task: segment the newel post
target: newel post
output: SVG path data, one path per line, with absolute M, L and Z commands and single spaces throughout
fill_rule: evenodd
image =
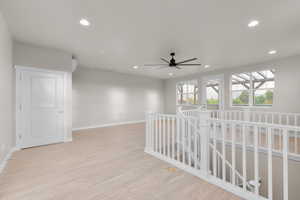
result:
M 209 132 L 209 121 L 208 121 L 210 118 L 211 112 L 206 110 L 207 111 L 199 111 L 200 127 L 200 133 L 201 153 L 201 158 L 200 167 L 203 172 L 207 175 L 209 175 L 209 141 L 210 137 Z

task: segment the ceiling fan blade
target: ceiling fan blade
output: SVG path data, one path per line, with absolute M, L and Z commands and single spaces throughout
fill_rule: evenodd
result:
M 146 64 L 142 66 L 144 68 L 142 69 L 147 69 L 151 70 L 154 69 L 152 70 L 167 68 L 170 66 L 166 64 L 155 64 L 157 65 L 153 64 Z
M 168 60 L 164 58 L 160 58 L 161 60 L 169 64 L 169 61 Z
M 201 66 L 201 64 L 177 64 L 180 66 Z
M 164 66 L 169 66 L 169 64 L 145 64 L 142 66 L 147 67 L 151 67 Z
M 177 66 L 175 66 L 175 68 L 179 69 L 183 69 Z
M 148 68 L 146 69 L 152 70 L 156 70 L 170 68 L 167 66 L 154 66 L 156 67 Z
M 188 62 L 190 62 L 196 60 L 197 60 L 197 58 L 194 58 L 186 60 L 176 63 L 178 65 Z

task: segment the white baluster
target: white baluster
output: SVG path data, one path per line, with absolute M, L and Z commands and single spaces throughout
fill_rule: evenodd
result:
M 160 114 L 159 117 L 159 150 L 160 154 L 163 154 L 162 147 L 162 118 Z
M 150 131 L 151 129 L 150 134 L 150 147 L 152 152 L 154 149 L 154 115 L 155 114 L 151 113 L 150 117 L 151 115 L 150 122 Z
M 179 145 L 180 137 L 180 122 L 181 124 L 180 119 L 177 115 L 176 120 L 176 127 L 177 125 L 176 138 L 177 138 L 176 140 L 177 146 L 176 144 L 177 149 L 176 147 L 177 155 L 177 161 L 180 161 L 180 149 Z
M 217 163 L 216 152 L 216 136 L 217 122 L 214 122 L 213 125 L 213 173 L 216 177 L 217 176 L 216 165 L 217 164 L 216 161 Z
M 255 188 L 255 194 L 258 195 L 259 195 L 259 186 L 258 188 L 259 180 L 259 170 L 258 155 L 259 157 L 258 150 L 258 129 L 260 129 L 256 126 L 252 127 L 254 128 L 254 172 Z
M 191 133 L 192 135 L 191 130 L 191 118 L 189 118 L 188 121 L 188 164 L 190 167 L 192 163 L 191 162 L 192 157 L 191 154 L 192 154 L 191 149 Z
M 155 119 L 156 127 L 155 136 L 156 134 L 155 139 L 155 144 L 156 142 L 155 147 L 156 147 L 155 152 L 158 152 L 158 140 L 159 142 L 158 137 L 158 115 L 156 112 Z
M 232 176 L 233 183 L 231 183 L 235 185 L 236 184 L 235 180 L 236 181 L 235 173 L 236 169 L 236 145 L 235 147 L 236 139 L 236 126 L 234 123 L 232 126 L 232 174 L 233 178 Z
M 217 162 L 217 177 L 219 177 L 220 179 L 221 175 L 221 169 L 220 165 L 222 165 L 220 163 L 222 162 L 220 157 L 219 155 L 218 155 L 217 159 L 218 157 Z
M 172 117 L 172 122 L 171 120 L 172 124 L 172 158 L 175 159 L 175 119 L 176 118 Z
M 296 147 L 295 148 L 295 153 L 298 154 L 298 134 L 299 132 L 295 130 L 296 137 L 295 135 L 296 139 L 295 144 Z
M 280 134 L 280 131 L 278 136 L 279 138 L 279 148 L 281 152 L 281 150 L 283 145 L 282 144 L 282 139 L 283 141 L 282 137 L 283 139 L 283 135 Z
M 283 200 L 288 200 L 288 139 L 289 137 L 287 129 L 284 129 L 283 134 Z
M 163 131 L 162 136 L 163 134 L 163 141 L 162 139 L 163 145 L 163 155 L 166 156 L 166 117 L 165 116 L 161 117 L 164 119 L 162 119 L 163 127 Z
M 146 131 L 145 144 L 145 151 L 149 151 L 149 117 L 147 113 L 145 117 L 146 121 L 146 125 L 145 127 Z
M 182 137 L 182 141 L 181 139 L 183 149 L 182 152 L 183 156 L 182 154 L 182 161 L 185 165 L 186 164 L 185 159 L 185 147 L 186 135 L 185 120 L 186 119 L 182 118 L 182 131 L 181 135 Z
M 272 200 L 273 198 L 273 188 L 272 171 L 272 138 L 271 133 L 272 135 L 272 129 L 270 128 L 268 128 L 267 131 L 268 148 L 268 196 L 269 200 Z
M 170 134 L 170 127 L 171 129 L 170 124 L 170 117 L 167 117 L 167 157 L 170 158 L 170 147 L 171 149 L 170 145 L 171 147 L 170 142 L 170 137 L 171 139 Z
M 225 123 L 222 123 L 222 131 L 221 129 L 222 135 L 222 155 L 223 159 L 222 166 L 222 171 L 223 181 L 226 181 L 226 142 L 225 144 L 226 140 L 226 128 L 227 128 Z
M 194 139 L 194 159 L 193 157 L 194 161 L 194 166 L 197 170 L 198 159 L 197 156 L 198 152 L 197 143 L 197 137 L 198 139 L 197 134 L 197 129 L 194 128 L 194 133 L 193 131 Z M 196 119 L 192 120 L 194 121 L 194 125 L 196 125 L 193 127 L 197 127 L 196 124 L 197 120 L 196 122 Z
M 242 169 L 243 173 L 243 189 L 246 190 L 247 175 L 246 166 L 246 152 L 247 154 L 246 150 L 247 152 L 246 147 L 246 129 L 245 125 L 242 125 L 242 149 L 243 157 L 242 155 L 243 159 L 243 171 Z
M 297 154 L 296 147 L 297 149 L 297 144 L 296 143 L 297 139 L 296 135 L 297 133 L 295 129 L 293 136 L 294 136 L 294 151 L 292 151 L 296 154 Z M 283 141 L 284 143 L 284 140 Z

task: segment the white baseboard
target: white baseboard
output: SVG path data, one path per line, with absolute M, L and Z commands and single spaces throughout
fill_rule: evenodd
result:
M 20 150 L 16 147 L 12 148 L 11 149 L 4 158 L 2 162 L 0 164 L 0 174 L 1 174 L 5 167 L 8 161 L 11 157 L 13 153 L 14 152 Z
M 73 128 L 72 131 L 76 131 L 88 129 L 101 128 L 106 127 L 117 126 L 131 124 L 143 123 L 146 121 L 144 120 L 139 120 L 135 121 L 129 121 L 114 123 L 105 124 L 92 126 L 81 127 L 77 128 Z
M 72 138 L 66 138 L 64 141 L 64 143 L 72 142 L 73 141 Z

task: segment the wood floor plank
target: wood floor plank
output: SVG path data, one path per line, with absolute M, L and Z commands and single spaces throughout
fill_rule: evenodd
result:
M 86 130 L 74 132 L 73 137 L 73 142 L 69 143 L 51 145 L 27 149 L 20 151 L 14 153 L 6 168 L 0 178 L 0 200 L 102 200 L 178 200 L 187 199 L 191 200 L 218 199 L 235 200 L 240 198 L 219 188 L 180 170 L 169 170 L 170 165 L 144 153 L 144 124 L 140 124 L 128 125 Z

